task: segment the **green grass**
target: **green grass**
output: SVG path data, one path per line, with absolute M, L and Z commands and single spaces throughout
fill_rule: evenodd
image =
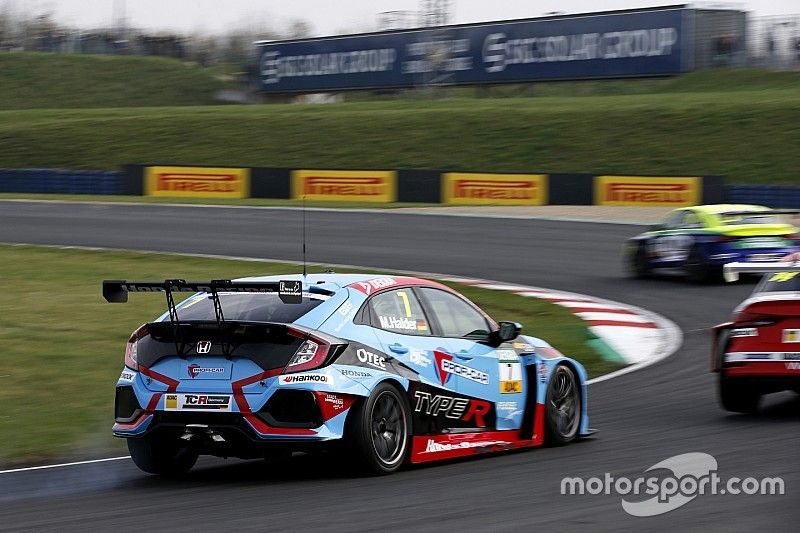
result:
M 39 108 L 77 108 L 200 105 L 213 103 L 213 95 L 225 85 L 211 74 L 191 65 L 173 59 L 150 57 L 35 53 L 0 53 L 0 70 L 2 78 L 0 85 L 0 110 Z
M 121 442 L 109 436 L 113 413 L 114 385 L 122 367 L 124 342 L 133 329 L 161 313 L 166 305 L 158 295 L 133 294 L 128 305 L 109 305 L 100 296 L 101 279 L 225 278 L 296 271 L 296 266 L 275 263 L 216 260 L 171 255 L 58 249 L 41 247 L 0 245 L 0 281 L 3 293 L 3 311 L 0 315 L 0 345 L 4 346 L 0 365 L 0 402 L 4 407 L 0 417 L 0 463 L 27 463 L 61 457 L 91 456 L 122 451 Z M 526 323 L 525 333 L 545 338 L 564 352 L 582 361 L 593 375 L 616 369 L 617 365 L 600 360 L 597 354 L 586 346 L 587 331 L 583 323 L 565 309 L 543 301 L 511 294 L 451 284 L 478 303 L 494 317 Z
M 519 172 L 533 171 L 670 175 L 727 175 L 732 183 L 796 183 L 800 159 L 800 84 L 766 90 L 710 91 L 608 96 L 432 100 L 370 102 L 329 105 L 215 106 L 72 110 L 33 110 L 0 112 L 0 167 L 31 168 L 117 169 L 124 163 L 174 163 L 208 165 L 386 169 L 409 168 Z

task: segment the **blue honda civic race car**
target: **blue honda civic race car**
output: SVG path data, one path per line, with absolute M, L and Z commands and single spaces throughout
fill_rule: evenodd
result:
M 127 342 L 124 367 L 116 385 L 114 436 L 126 438 L 133 462 L 144 472 L 176 475 L 190 470 L 200 454 L 225 457 L 266 458 L 323 448 L 347 453 L 364 472 L 390 473 L 407 463 L 420 463 L 545 444 L 563 444 L 592 433 L 588 426 L 586 372 L 579 362 L 564 356 L 542 339 L 520 335 L 520 324 L 494 321 L 473 303 L 449 287 L 425 279 L 331 273 L 202 282 L 171 280 L 159 282 L 103 281 L 103 294 L 108 302 L 126 302 L 130 292 L 165 292 L 168 310 L 163 316 L 138 328 Z M 177 305 L 173 299 L 176 292 L 196 293 Z
M 797 228 L 783 219 L 781 215 L 797 215 L 800 211 L 771 209 L 765 206 L 733 204 L 715 204 L 681 208 L 671 211 L 661 223 L 628 240 L 625 249 L 625 261 L 629 273 L 636 277 L 644 277 L 659 269 L 675 269 L 683 271 L 691 281 L 700 282 L 722 279 L 722 265 L 733 262 L 764 262 L 775 261 L 800 248 L 800 235 Z

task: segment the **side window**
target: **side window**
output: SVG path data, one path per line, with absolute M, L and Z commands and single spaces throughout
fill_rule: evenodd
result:
M 465 337 L 471 334 L 487 334 L 491 328 L 481 312 L 462 299 L 446 291 L 428 288 L 421 288 L 420 290 L 442 330 L 443 337 Z
M 702 228 L 703 226 L 702 222 L 697 214 L 691 211 L 686 211 L 685 217 L 683 219 L 681 226 L 682 228 L 691 229 Z
M 370 309 L 371 325 L 377 328 L 408 335 L 431 335 L 430 328 L 420 304 L 412 290 L 408 289 L 398 289 L 375 295 L 370 301 L 369 305 Z
M 668 215 L 663 225 L 666 229 L 675 229 L 679 227 L 684 219 L 685 213 L 684 211 L 677 211 Z

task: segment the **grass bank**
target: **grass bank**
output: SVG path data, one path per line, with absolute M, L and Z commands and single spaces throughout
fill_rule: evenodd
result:
M 19 52 L 21 53 L 0 53 L 0 71 L 2 75 L 0 86 L 0 110 L 40 108 L 82 108 L 199 105 L 212 104 L 215 92 L 223 87 L 223 83 L 210 74 L 197 67 L 173 59 L 154 57 Z
M 0 272 L 3 282 L 3 304 L 0 316 L 0 345 L 4 346 L 0 368 L 0 401 L 4 406 L 0 421 L 0 463 L 29 462 L 80 455 L 93 455 L 121 451 L 121 442 L 109 436 L 113 413 L 114 386 L 123 364 L 124 343 L 131 330 L 164 311 L 164 299 L 153 295 L 132 295 L 129 305 L 110 305 L 101 300 L 100 281 L 104 279 L 226 278 L 297 271 L 293 265 L 193 258 L 162 254 L 72 250 L 27 246 L 0 246 Z M 463 286 L 456 286 L 493 316 L 526 324 L 525 333 L 545 338 L 564 352 L 582 361 L 593 376 L 613 370 L 618 366 L 604 361 L 584 344 L 587 332 L 584 324 L 565 309 L 543 301 L 502 292 Z
M 610 96 L 517 98 L 367 102 L 319 106 L 307 105 L 175 107 L 68 110 L 33 110 L 0 112 L 0 167 L 114 169 L 125 163 L 180 163 L 210 165 L 342 168 L 419 168 L 521 172 L 531 171 L 675 175 L 727 175 L 732 183 L 796 183 L 800 159 L 800 84 L 797 89 L 671 93 Z

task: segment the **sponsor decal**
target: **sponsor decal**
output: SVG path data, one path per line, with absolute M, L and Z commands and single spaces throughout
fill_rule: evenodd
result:
M 543 205 L 547 203 L 548 176 L 540 174 L 489 174 L 467 173 L 443 173 L 444 202 L 448 204 L 465 205 Z
M 782 339 L 783 337 L 783 343 L 800 343 L 800 329 L 784 329 Z
M 136 373 L 131 371 L 127 369 L 126 369 L 121 372 L 119 379 L 119 381 L 128 382 L 133 382 L 134 379 L 136 375 Z
M 509 443 L 505 441 L 465 441 L 454 443 L 438 443 L 432 439 L 428 439 L 424 453 L 428 453 L 445 452 L 464 449 L 469 449 L 493 446 L 499 446 L 508 445 Z
M 353 379 L 362 379 L 371 378 L 372 374 L 362 371 L 347 369 L 339 369 L 339 372 L 344 376 Z
M 359 361 L 382 370 L 386 370 L 386 359 L 384 356 L 376 354 L 364 349 L 359 349 L 356 351 L 356 355 Z
M 497 410 L 506 413 L 505 418 L 510 418 L 517 414 L 521 413 L 518 402 L 514 401 L 502 401 L 495 404 Z
M 524 353 L 527 352 L 534 352 L 534 347 L 531 345 L 527 343 L 518 342 L 514 342 L 513 344 L 513 348 L 517 350 L 519 350 Z
M 279 385 L 288 385 L 308 383 L 315 383 L 328 384 L 330 381 L 328 376 L 323 374 L 292 374 L 288 375 L 283 375 L 279 376 Z
M 548 373 L 548 368 L 546 364 L 542 362 L 543 363 L 539 363 L 538 367 L 539 379 L 541 383 L 545 383 L 547 381 Z
M 619 206 L 671 206 L 675 207 L 690 206 L 698 204 L 699 194 L 702 179 L 695 177 L 657 177 L 609 176 L 595 176 L 595 191 L 594 203 L 598 205 Z
M 207 354 L 210 352 L 211 346 L 211 342 L 209 341 L 199 341 L 196 345 L 196 352 L 199 354 Z
M 424 367 L 428 367 L 432 362 L 430 358 L 426 356 L 424 351 L 416 349 L 411 349 L 410 354 L 410 359 L 411 363 L 420 366 Z
M 441 359 L 441 369 L 444 373 L 456 375 L 475 382 L 486 385 L 489 383 L 489 375 L 486 373 L 448 359 Z
M 151 166 L 145 168 L 145 194 L 150 196 L 175 197 L 224 198 L 247 198 L 250 192 L 249 179 L 249 169 L 236 168 L 178 167 Z
M 353 304 L 348 300 L 338 309 L 337 314 L 341 317 L 338 325 L 334 329 L 334 331 L 339 332 L 344 326 L 350 322 L 355 314 L 355 310 Z
M 297 170 L 292 172 L 292 197 L 296 199 L 305 198 L 309 200 L 348 201 L 387 203 L 396 201 L 396 191 L 397 173 L 393 171 L 367 171 Z
M 485 417 L 489 414 L 492 406 L 490 402 L 481 400 L 430 393 L 422 391 L 415 391 L 414 395 L 415 401 L 414 411 L 435 417 L 443 416 L 448 419 L 466 422 L 474 422 L 474 427 L 487 427 Z
M 789 361 L 785 363 L 785 366 L 787 370 L 800 370 L 800 361 Z
M 288 304 L 298 304 L 302 303 L 302 282 L 298 280 L 281 280 L 279 283 L 279 297 L 282 302 Z
M 324 398 L 324 402 L 328 404 L 332 407 L 334 411 L 341 411 L 344 407 L 344 400 L 336 395 L 330 394 L 326 394 Z
M 379 319 L 382 329 L 393 329 L 411 331 L 417 331 L 417 321 L 404 317 L 395 317 L 379 316 Z
M 360 282 L 350 285 L 352 287 L 368 296 L 374 292 L 386 288 L 391 287 L 397 284 L 397 281 L 392 278 L 386 277 L 384 278 L 377 278 L 364 282 Z
M 190 377 L 194 379 L 198 377 L 198 375 L 204 374 L 211 375 L 221 375 L 225 373 L 226 368 L 216 367 L 202 367 L 197 364 L 192 364 L 187 367 L 187 371 Z
M 735 338 L 740 337 L 753 337 L 758 336 L 758 330 L 755 328 L 739 328 L 731 330 L 731 337 Z
M 222 411 L 229 412 L 231 409 L 231 395 L 204 394 L 165 394 L 165 410 L 189 410 L 212 411 Z
M 516 353 L 510 350 L 498 350 L 498 368 L 500 380 L 499 388 L 500 394 L 522 393 L 522 372 L 520 358 Z

